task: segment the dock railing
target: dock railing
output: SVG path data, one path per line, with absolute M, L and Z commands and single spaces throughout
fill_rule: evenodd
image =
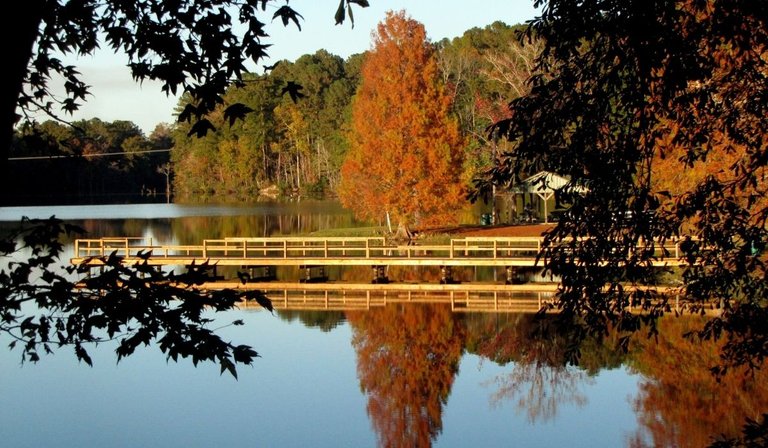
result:
M 149 248 L 153 247 L 153 242 L 152 238 L 144 237 L 110 237 L 106 238 L 86 239 L 75 239 L 75 257 L 101 257 L 108 256 L 114 252 L 119 256 L 134 256 L 142 248 Z
M 362 257 L 369 258 L 372 254 L 383 252 L 387 247 L 385 237 L 229 237 L 224 239 L 212 240 L 204 240 L 204 256 L 230 256 L 230 254 L 238 254 L 245 258 L 256 258 L 279 257 L 283 258 L 298 257 L 320 257 L 324 258 L 337 257 Z
M 464 260 L 534 259 L 542 250 L 543 237 L 475 237 L 455 238 L 444 244 L 391 245 L 382 237 L 230 237 L 218 239 L 206 239 L 199 245 L 154 245 L 151 237 L 110 237 L 94 239 L 76 239 L 74 260 L 84 260 L 91 257 L 105 257 L 113 253 L 124 258 L 138 258 L 139 254 L 151 253 L 152 258 L 170 264 L 174 258 L 209 260 L 266 260 L 311 258 L 317 260 L 424 259 L 442 259 L 457 262 Z M 668 260 L 680 258 L 679 242 L 669 241 L 663 246 L 654 243 L 654 256 Z M 639 244 L 635 250 L 646 250 L 648 245 Z

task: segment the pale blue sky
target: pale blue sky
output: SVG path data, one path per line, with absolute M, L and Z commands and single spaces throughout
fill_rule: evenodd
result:
M 304 54 L 310 54 L 322 48 L 334 54 L 344 57 L 367 50 L 370 46 L 371 32 L 384 17 L 387 10 L 404 10 L 413 18 L 423 23 L 432 41 L 456 37 L 472 27 L 483 27 L 497 20 L 510 24 L 522 23 L 533 18 L 538 13 L 533 7 L 533 0 L 369 0 L 370 8 L 354 8 L 355 22 L 354 30 L 349 22 L 338 26 L 334 26 L 334 14 L 338 5 L 338 0 L 291 0 L 290 5 L 304 17 L 301 32 L 293 24 L 285 29 L 279 19 L 269 25 L 267 42 L 274 45 L 269 49 L 270 59 L 265 64 L 284 59 L 292 61 Z M 174 121 L 173 112 L 178 99 L 166 96 L 160 89 L 159 83 L 145 83 L 142 87 L 133 81 L 125 65 L 127 60 L 106 50 L 73 61 L 80 69 L 86 83 L 92 86 L 91 91 L 93 95 L 72 118 L 83 119 L 98 117 L 106 121 L 129 120 L 137 124 L 148 134 L 160 122 L 170 123 Z M 264 16 L 268 21 L 276 7 L 271 5 Z

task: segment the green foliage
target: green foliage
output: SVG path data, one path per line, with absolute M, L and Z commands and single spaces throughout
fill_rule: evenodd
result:
M 89 94 L 89 89 L 75 66 L 64 63 L 61 57 L 91 55 L 104 46 L 127 56 L 127 64 L 135 81 L 155 80 L 162 84 L 162 91 L 168 94 L 180 94 L 188 101 L 179 115 L 179 121 L 190 123 L 189 135 L 203 136 L 215 129 L 209 115 L 224 104 L 224 94 L 231 85 L 242 85 L 248 61 L 256 64 L 268 55 L 264 26 L 268 17 L 267 6 L 274 7 L 278 0 L 151 0 L 139 2 L 114 1 L 102 2 L 93 1 L 31 0 L 20 4 L 13 12 L 2 19 L 3 29 L 14 29 L 14 45 L 8 47 L 6 54 L 6 94 L 0 97 L 0 114 L 4 129 L 0 141 L 0 172 L 5 176 L 9 148 L 13 137 L 14 126 L 21 117 L 17 113 L 29 117 L 30 112 L 41 112 L 57 119 L 56 106 L 69 113 L 76 111 Z M 300 31 L 301 15 L 292 8 L 286 0 L 271 16 L 272 20 L 279 18 L 286 26 L 295 24 Z M 49 79 L 62 78 L 65 92 L 61 98 L 51 95 Z M 230 103 L 225 117 L 235 119 L 242 118 L 246 109 Z M 347 0 L 349 20 L 353 21 L 351 4 L 366 7 L 368 2 Z M 347 18 L 336 15 L 337 23 Z
M 199 121 L 224 101 L 222 96 L 232 81 L 240 81 L 245 71 L 245 64 L 250 60 L 256 63 L 266 56 L 269 45 L 261 41 L 268 36 L 263 29 L 266 20 L 262 15 L 273 1 L 185 0 L 170 2 L 154 0 L 138 4 L 129 2 L 108 2 L 101 4 L 92 1 L 72 2 L 31 2 L 23 6 L 24 12 L 34 16 L 38 30 L 25 84 L 19 99 L 21 110 L 36 106 L 50 111 L 51 104 L 42 103 L 48 96 L 48 80 L 54 72 L 64 78 L 67 97 L 62 100 L 63 110 L 75 111 L 88 94 L 88 87 L 82 82 L 76 69 L 61 62 L 54 54 L 92 54 L 99 46 L 100 33 L 111 50 L 126 52 L 133 77 L 139 82 L 148 79 L 162 81 L 162 91 L 171 94 L 188 93 L 192 99 L 180 120 Z M 303 17 L 286 2 L 273 13 L 271 19 L 280 18 L 285 26 L 292 24 L 301 30 L 300 21 Z M 206 126 L 197 126 L 202 133 Z
M 126 121 L 103 122 L 97 118 L 73 122 L 74 127 L 49 120 L 42 123 L 26 122 L 16 132 L 11 154 L 15 159 L 8 162 L 13 169 L 6 177 L 9 186 L 1 193 L 5 204 L 39 204 L 123 201 L 127 198 L 155 195 L 165 200 L 165 177 L 157 171 L 169 161 L 169 152 L 149 152 L 153 150 L 169 149 L 172 144 L 168 136 L 155 135 L 155 140 L 146 138 L 134 123 Z
M 246 75 L 242 85 L 228 90 L 224 97 L 226 104 L 210 115 L 211 126 L 217 130 L 199 139 L 194 128 L 186 124 L 179 125 L 174 132 L 176 144 L 173 154 L 176 193 L 183 201 L 202 197 L 251 199 L 273 186 L 279 186 L 290 194 L 294 191 L 312 195 L 332 191 L 338 182 L 338 170 L 347 145 L 343 135 L 350 105 L 356 86 L 356 73 L 348 77 L 343 59 L 321 50 L 313 55 L 304 55 L 294 62 L 281 61 L 264 75 Z M 229 126 L 236 115 L 246 110 L 243 121 Z M 182 98 L 179 110 L 188 101 Z
M 71 347 L 79 360 L 91 366 L 88 346 L 107 341 L 117 341 L 116 355 L 118 361 L 134 353 L 137 348 L 154 344 L 172 361 L 187 357 L 196 365 L 201 361 L 217 363 L 221 369 L 237 377 L 236 364 L 250 365 L 258 354 L 250 347 L 225 341 L 209 327 L 216 322 L 209 314 L 234 308 L 242 300 L 254 300 L 271 311 L 271 302 L 259 292 L 231 290 L 207 291 L 198 288 L 209 276 L 211 267 L 205 264 L 192 266 L 183 274 L 165 273 L 145 261 L 130 267 L 125 265 L 115 253 L 98 258 L 103 265 L 98 274 L 89 276 L 89 267 L 57 266 L 63 250 L 62 239 L 83 231 L 52 217 L 47 220 L 23 220 L 17 232 L 0 239 L 0 256 L 3 268 L 0 273 L 0 331 L 11 339 L 10 347 L 22 350 L 22 361 L 38 362 L 42 356 L 62 347 Z M 231 325 L 242 325 L 238 320 Z

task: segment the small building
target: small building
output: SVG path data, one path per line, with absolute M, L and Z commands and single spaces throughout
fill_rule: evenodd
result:
M 552 212 L 558 210 L 560 205 L 558 201 L 557 193 L 565 187 L 569 186 L 577 191 L 587 191 L 584 187 L 572 186 L 569 179 L 552 172 L 543 171 L 531 176 L 512 186 L 511 191 L 516 197 L 514 203 L 521 203 L 521 215 L 524 220 L 537 221 L 543 220 L 544 223 L 548 223 L 551 219 Z M 521 201 L 516 200 L 519 195 Z

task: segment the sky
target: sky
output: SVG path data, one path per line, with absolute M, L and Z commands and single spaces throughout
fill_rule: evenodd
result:
M 389 10 L 403 10 L 414 19 L 424 24 L 429 38 L 433 41 L 457 37 L 473 27 L 483 27 L 499 20 L 511 25 L 524 23 L 538 15 L 532 0 L 369 0 L 370 8 L 353 8 L 355 20 L 354 26 L 348 21 L 341 25 L 334 25 L 334 15 L 338 4 L 338 0 L 292 0 L 289 5 L 303 16 L 301 32 L 292 24 L 284 28 L 280 19 L 270 22 L 272 15 L 282 1 L 269 5 L 263 16 L 268 24 L 267 31 L 271 36 L 264 41 L 273 45 L 268 50 L 270 58 L 259 63 L 269 65 L 279 60 L 293 61 L 305 54 L 312 54 L 321 48 L 344 58 L 368 50 L 371 43 L 371 33 Z M 105 121 L 126 120 L 134 122 L 148 135 L 160 123 L 175 122 L 174 111 L 178 99 L 161 92 L 160 83 L 146 82 L 140 85 L 133 80 L 127 67 L 127 58 L 106 49 L 91 55 L 69 60 L 79 68 L 92 94 L 74 115 L 62 115 L 67 120 L 89 119 L 97 117 Z M 249 67 L 260 73 L 260 67 Z

